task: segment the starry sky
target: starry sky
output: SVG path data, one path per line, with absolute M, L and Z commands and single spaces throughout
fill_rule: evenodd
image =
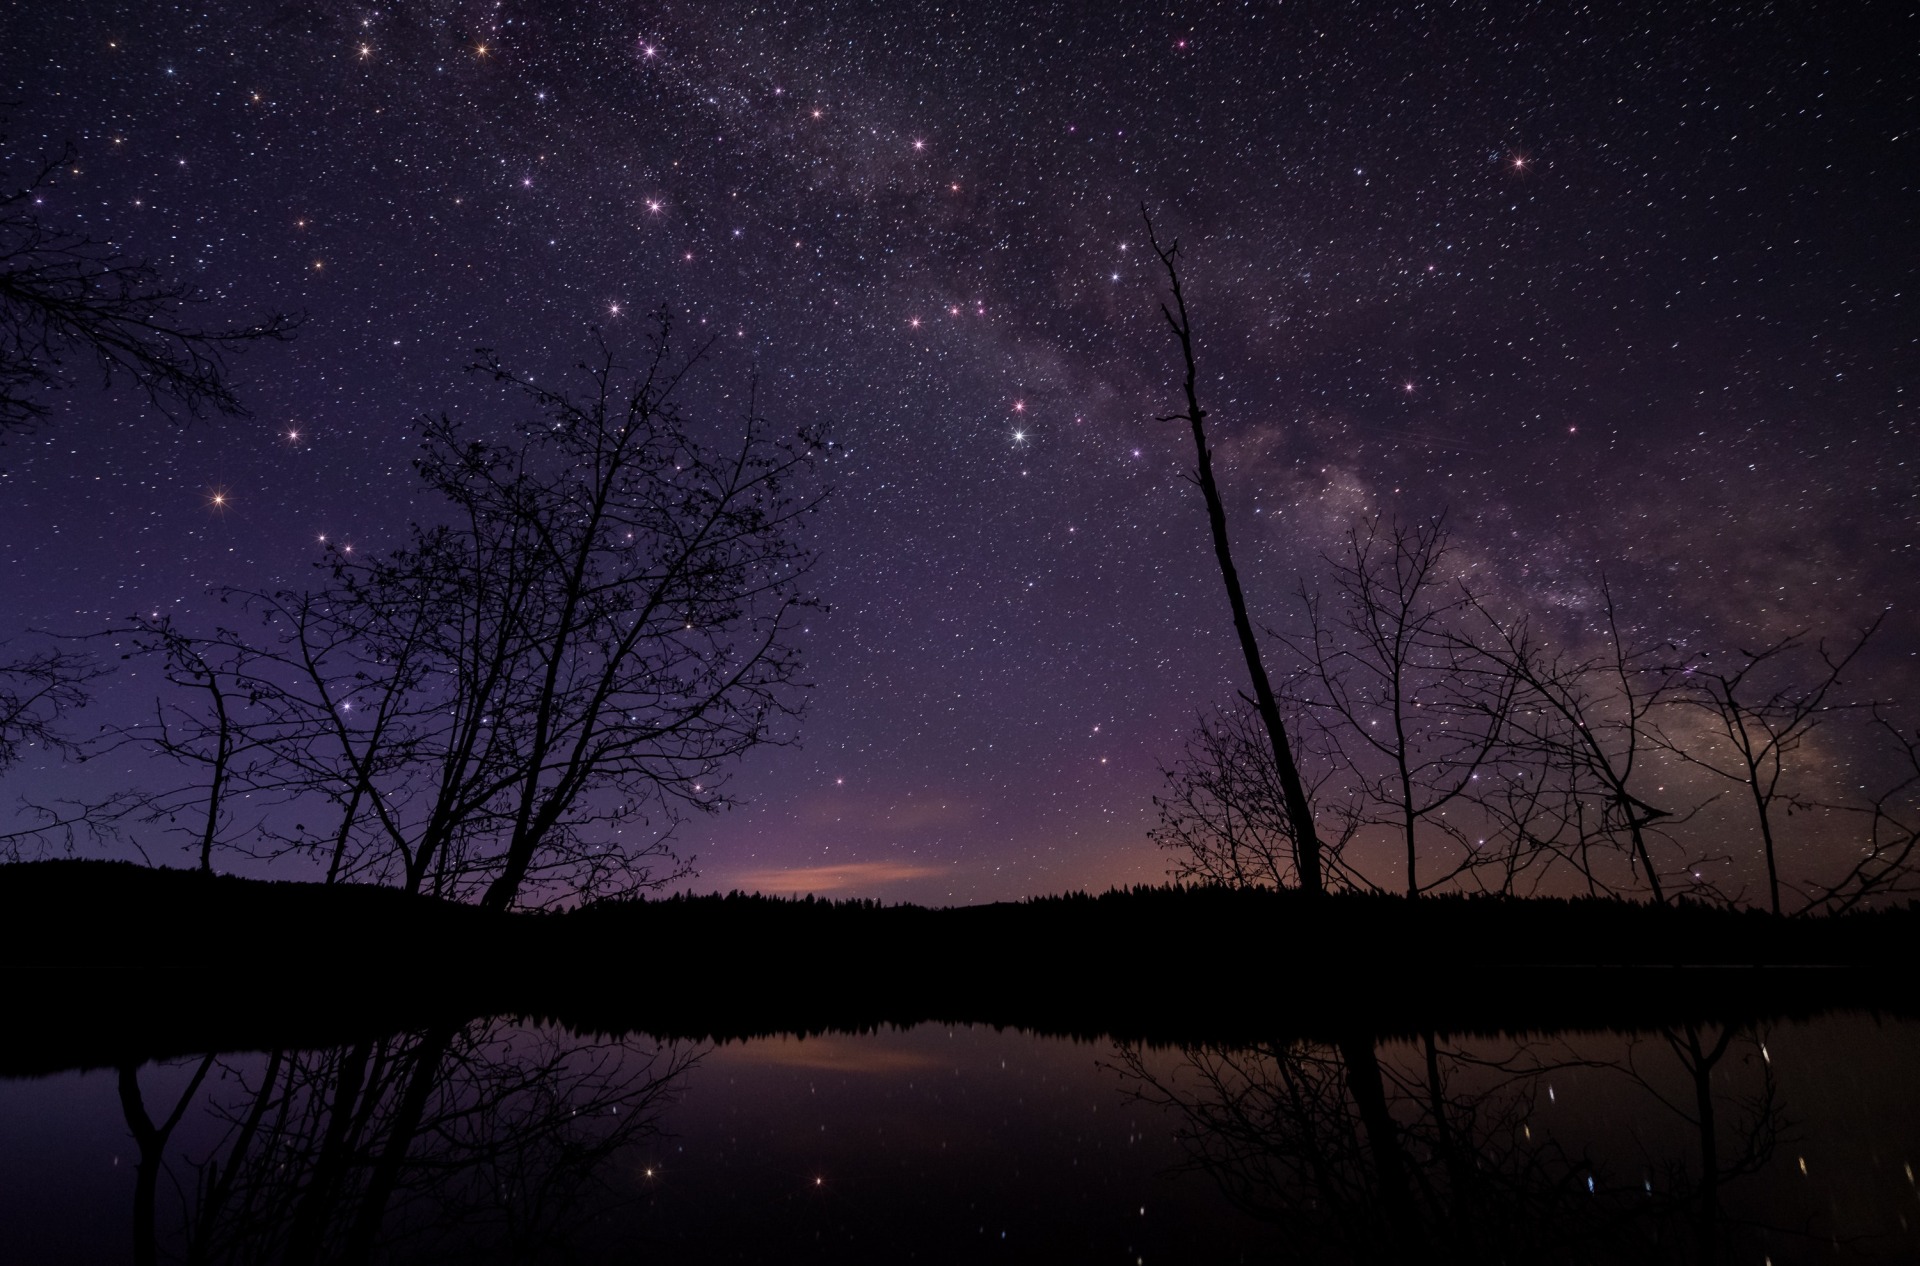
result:
M 1199 709 L 1232 697 L 1241 675 L 1183 429 L 1153 419 L 1175 408 L 1178 382 L 1138 209 L 1181 242 L 1223 486 L 1255 614 L 1282 624 L 1291 591 L 1358 516 L 1449 513 L 1464 560 L 1543 619 L 1583 628 L 1604 572 L 1637 629 L 1712 642 L 1851 626 L 1893 606 L 1873 654 L 1884 696 L 1910 676 L 1920 630 L 1905 602 L 1920 576 L 1911 394 L 1916 368 L 1916 15 L 1908 5 L 742 5 L 435 0 L 384 4 L 75 4 L 9 6 L 0 47 L 9 175 L 71 141 L 77 154 L 41 210 L 203 289 L 209 325 L 273 309 L 306 314 L 297 340 L 250 351 L 233 376 L 254 417 L 169 424 L 116 392 L 68 391 L 41 429 L 0 449 L 0 629 L 92 630 L 139 609 L 212 622 L 209 586 L 303 584 L 325 536 L 384 549 L 420 511 L 409 464 L 423 412 L 485 406 L 462 369 L 478 345 L 549 381 L 602 329 L 618 342 L 664 304 L 713 348 L 691 403 L 724 417 L 754 372 L 770 417 L 829 425 L 835 440 L 814 587 L 831 608 L 807 634 L 812 694 L 800 748 L 756 754 L 732 785 L 750 803 L 685 831 L 702 887 L 792 889 L 949 903 L 1161 879 L 1151 797 Z

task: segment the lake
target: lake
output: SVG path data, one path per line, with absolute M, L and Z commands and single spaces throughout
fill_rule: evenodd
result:
M 1292 1260 L 1811 1262 L 1920 1259 L 1920 1024 L 1845 1013 L 1726 1028 L 1710 1020 L 1636 1033 L 1278 1035 L 1266 1043 L 1150 1047 L 963 1025 L 706 1042 L 588 1034 L 504 1018 L 363 1038 L 327 1049 L 230 1052 L 0 1081 L 0 1217 L 9 1261 L 978 1261 L 1155 1263 Z

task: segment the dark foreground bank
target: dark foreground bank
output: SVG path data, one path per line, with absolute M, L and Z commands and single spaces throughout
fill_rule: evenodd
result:
M 549 1018 L 579 1030 L 712 1038 L 909 1025 L 931 1020 L 1016 1026 L 1042 1033 L 1168 1041 L 1582 1028 L 1648 1028 L 1710 1016 L 1721 1021 L 1802 1017 L 1841 1007 L 1908 1012 L 1911 972 L 1920 962 L 1920 910 L 1911 907 L 1818 920 L 1785 920 L 1754 912 L 1588 900 L 1433 898 L 1156 888 L 947 909 L 733 895 L 606 903 L 566 912 L 500 915 L 380 888 L 257 881 L 104 862 L 61 861 L 0 867 L 0 961 L 8 977 L 11 1040 L 0 1054 L 0 1073 L 117 1063 L 191 1049 L 321 1044 L 352 1034 L 504 1014 Z

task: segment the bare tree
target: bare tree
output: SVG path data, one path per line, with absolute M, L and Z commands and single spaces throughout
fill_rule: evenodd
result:
M 676 358 L 664 315 L 641 363 L 629 367 L 604 342 L 581 370 L 582 393 L 535 385 L 488 354 L 473 368 L 528 410 L 508 441 L 490 441 L 445 416 L 426 420 L 417 471 L 445 511 L 383 557 L 329 551 L 326 582 L 317 592 L 225 595 L 259 620 L 259 628 L 215 635 L 219 668 L 185 682 L 207 698 L 194 750 L 247 752 L 254 787 L 289 804 L 275 847 L 323 857 L 329 878 L 371 879 L 505 909 L 537 891 L 540 900 L 601 894 L 664 882 L 665 833 L 680 814 L 724 808 L 728 763 L 761 743 L 786 741 L 799 708 L 798 618 L 811 604 L 799 590 L 812 559 L 800 533 L 817 500 L 810 471 L 822 441 L 810 430 L 780 438 L 757 412 L 752 392 L 730 447 L 712 447 L 680 413 L 679 392 L 697 358 Z M 245 719 L 225 748 L 217 738 L 242 696 Z
M 109 672 L 92 655 L 58 644 L 13 652 L 10 659 L 0 659 L 0 774 L 37 751 L 67 760 L 83 756 L 87 745 L 68 730 L 72 714 L 90 702 L 94 683 Z M 132 795 L 113 794 L 102 800 L 23 798 L 18 801 L 19 818 L 0 826 L 0 861 L 20 861 L 52 849 L 71 851 L 84 839 L 114 838 L 121 820 L 138 808 Z
M 9 660 L 0 660 L 0 772 L 7 770 L 33 748 L 70 755 L 75 746 L 63 727 L 69 715 L 89 702 L 91 684 L 105 672 L 90 657 L 63 646 L 26 651 Z
M 1904 730 L 1876 709 L 1871 727 L 1894 756 L 1897 766 L 1889 784 L 1865 802 L 1802 803 L 1798 806 L 1864 821 L 1859 858 L 1834 882 L 1805 881 L 1797 886 L 1805 902 L 1801 914 L 1841 914 L 1873 902 L 1920 894 L 1920 770 L 1920 731 Z
M 1532 816 L 1514 820 L 1528 847 L 1552 850 L 1577 865 L 1592 890 L 1620 890 L 1596 875 L 1593 854 L 1596 847 L 1625 853 L 1637 885 L 1643 885 L 1657 904 L 1668 900 L 1668 888 L 1652 850 L 1660 828 L 1681 823 L 1694 813 L 1655 807 L 1644 795 L 1648 754 L 1655 748 L 1654 713 L 1671 703 L 1678 686 L 1669 645 L 1630 646 L 1625 640 L 1610 588 L 1602 584 L 1605 650 L 1585 658 L 1554 652 L 1537 640 L 1527 622 L 1504 623 L 1482 603 L 1474 604 L 1486 620 L 1485 651 L 1516 684 L 1506 739 L 1509 759 L 1528 768 L 1523 775 L 1554 788 L 1550 794 L 1517 802 Z M 1688 858 L 1676 869 L 1704 887 L 1699 858 Z
M 1212 455 L 1204 427 L 1206 413 L 1197 399 L 1197 374 L 1192 327 L 1177 267 L 1178 240 L 1162 248 L 1144 206 L 1142 210 L 1149 242 L 1167 276 L 1172 303 L 1160 309 L 1181 350 L 1186 411 L 1160 416 L 1159 422 L 1187 421 L 1195 444 L 1196 468 L 1192 477 L 1204 494 L 1216 560 L 1227 592 L 1233 623 L 1252 686 L 1254 705 L 1265 728 L 1296 853 L 1295 868 L 1301 890 L 1314 895 L 1323 890 L 1322 851 L 1311 808 L 1274 691 L 1264 664 L 1231 553 L 1224 507 L 1213 472 Z
M 254 343 L 289 339 L 299 324 L 299 318 L 275 313 L 248 325 L 206 328 L 187 319 L 186 311 L 203 300 L 192 286 L 165 280 L 158 269 L 87 236 L 47 224 L 37 208 L 62 171 L 74 165 L 70 147 L 42 163 L 17 187 L 0 174 L 0 328 L 0 437 L 28 428 L 49 413 L 44 394 L 73 386 L 82 365 L 97 374 L 103 386 L 123 380 L 144 394 L 150 406 L 165 416 L 246 413 L 226 376 L 228 357 Z
M 1481 774 L 1496 757 L 1513 697 L 1516 679 L 1482 651 L 1460 626 L 1473 598 L 1446 573 L 1450 540 L 1443 520 L 1408 526 L 1372 518 L 1349 529 L 1343 553 L 1327 558 L 1337 596 L 1331 608 L 1317 595 L 1302 587 L 1308 635 L 1287 642 L 1306 667 L 1300 687 L 1312 709 L 1329 720 L 1355 798 L 1365 804 L 1367 825 L 1389 827 L 1398 837 L 1405 862 L 1405 893 L 1414 898 L 1492 860 L 1467 822 Z M 1420 853 L 1436 838 L 1451 841 L 1456 850 L 1422 883 Z
M 90 761 L 127 748 L 149 751 L 190 771 L 186 780 L 158 791 L 124 793 L 113 807 L 143 824 L 182 834 L 200 872 L 212 873 L 215 848 L 239 848 L 258 855 L 252 843 L 264 829 L 266 805 L 284 799 L 289 792 L 272 751 L 277 732 L 260 714 L 259 699 L 270 688 L 252 670 L 258 657 L 228 629 L 202 639 L 187 635 L 167 617 L 133 617 L 124 628 L 101 635 L 124 647 L 123 659 L 148 658 L 158 662 L 158 679 L 168 689 L 155 698 L 150 721 L 112 727 L 86 745 L 82 756 Z M 247 801 L 252 812 L 241 822 L 233 811 L 236 800 Z
M 1160 818 L 1149 838 L 1178 859 L 1170 873 L 1174 879 L 1233 887 L 1285 888 L 1299 881 L 1293 865 L 1299 853 L 1267 733 L 1256 713 L 1244 706 L 1202 716 L 1178 761 L 1162 771 L 1167 791 L 1153 799 Z M 1337 828 L 1320 836 L 1323 878 L 1330 888 L 1335 881 L 1364 889 L 1373 885 L 1345 864 L 1344 850 L 1362 823 L 1361 806 L 1343 797 L 1347 789 L 1332 783 L 1342 766 L 1303 708 L 1293 707 L 1289 727 L 1311 764 L 1307 791 L 1318 823 Z
M 1878 618 L 1849 643 L 1833 651 L 1823 642 L 1810 648 L 1805 632 L 1789 635 L 1756 650 L 1738 649 L 1724 668 L 1705 664 L 1687 668 L 1678 700 L 1707 715 L 1726 742 L 1726 753 L 1712 753 L 1656 730 L 1660 743 L 1683 761 L 1748 788 L 1765 860 L 1770 909 L 1776 915 L 1782 914 L 1781 881 L 1777 857 L 1775 811 L 1788 791 L 1784 783 L 1789 763 L 1810 736 L 1838 711 L 1864 705 L 1831 702 L 1844 674 L 1881 622 Z M 1809 680 L 1791 680 L 1793 665 L 1811 650 L 1820 663 Z

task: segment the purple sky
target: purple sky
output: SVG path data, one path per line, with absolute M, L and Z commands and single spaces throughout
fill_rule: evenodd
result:
M 1887 7 L 1751 16 L 1736 6 L 1179 6 L 799 6 L 471 3 L 357 5 L 64 4 L 17 7 L 0 61 L 10 175 L 71 140 L 79 157 L 44 202 L 48 220 L 88 231 L 205 288 L 210 320 L 281 308 L 308 314 L 297 341 L 250 353 L 236 377 L 255 418 L 171 426 L 115 393 L 67 392 L 43 429 L 0 450 L 0 629 L 91 630 L 140 609 L 211 623 L 208 586 L 301 584 L 325 534 L 373 550 L 397 543 L 414 514 L 413 419 L 484 399 L 459 372 L 477 344 L 541 376 L 569 363 L 597 323 L 618 339 L 661 303 L 719 343 L 694 397 L 718 414 L 756 366 L 771 417 L 828 423 L 842 448 L 822 512 L 804 746 L 751 759 L 732 786 L 752 803 L 685 833 L 705 887 L 795 888 L 947 903 L 1162 878 L 1150 799 L 1197 711 L 1232 696 L 1240 676 L 1183 431 L 1151 420 L 1174 407 L 1177 382 L 1138 225 L 1142 201 L 1182 243 L 1232 524 L 1255 608 L 1277 624 L 1300 577 L 1361 514 L 1451 512 L 1463 561 L 1547 619 L 1578 629 L 1604 569 L 1638 629 L 1709 643 L 1851 627 L 1894 605 L 1876 649 L 1877 695 L 1897 693 L 1920 639 L 1906 598 L 1920 577 L 1910 394 L 1916 362 L 1914 15 Z

